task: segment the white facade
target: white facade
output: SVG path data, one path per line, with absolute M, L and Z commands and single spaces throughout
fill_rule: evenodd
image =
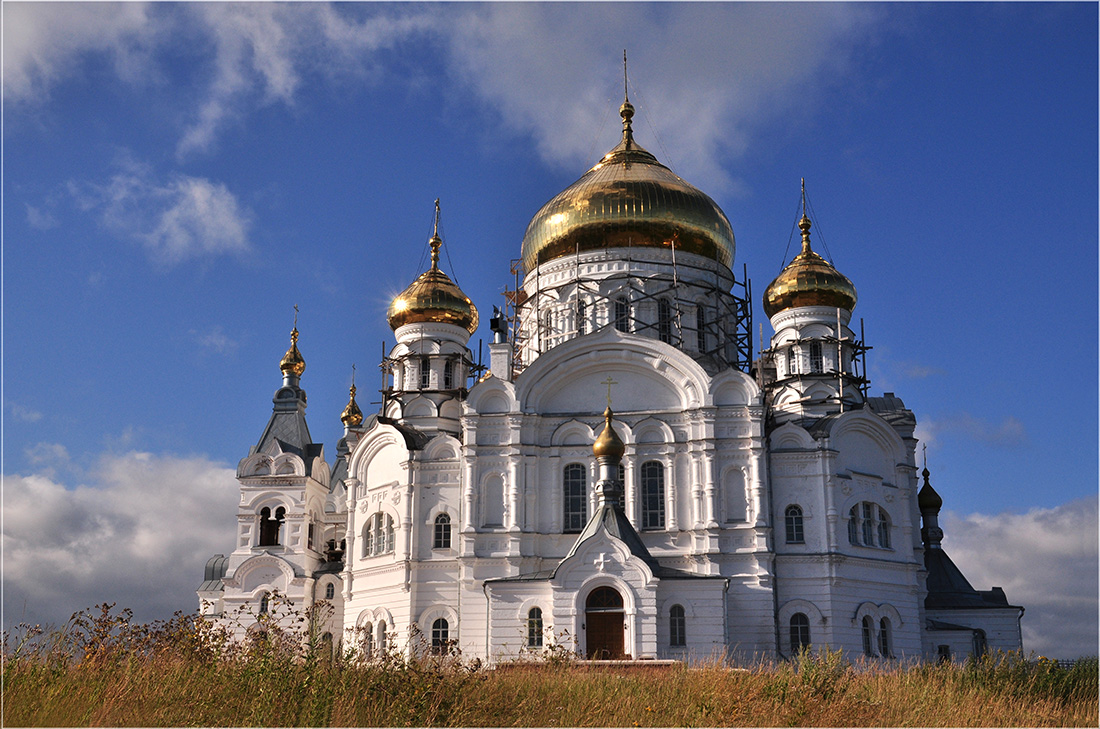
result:
M 948 650 L 953 660 L 986 647 L 1020 648 L 1019 609 L 998 594 L 972 592 L 970 603 L 943 594 L 929 599 L 929 571 L 942 578 L 943 559 L 926 562 L 925 549 L 940 549 L 922 536 L 912 413 L 892 394 L 868 398 L 855 366 L 862 346 L 848 327 L 851 310 L 814 304 L 790 306 L 772 314 L 772 344 L 750 374 L 736 367 L 737 304 L 731 267 L 706 254 L 656 246 L 580 248 L 537 263 L 525 275 L 511 339 L 493 343 L 490 371 L 474 381 L 466 328 L 434 315 L 396 327 L 397 343 L 386 362 L 392 378 L 380 415 L 348 424 L 331 468 L 304 426 L 305 401 L 296 376 L 285 377 L 268 430 L 238 468 L 241 494 L 237 540 L 231 556 L 212 559 L 199 595 L 211 616 L 223 616 L 276 590 L 303 608 L 325 599 L 334 613 L 321 630 L 368 654 L 383 647 L 412 652 L 446 644 L 467 656 L 497 661 L 545 651 L 552 645 L 590 657 L 627 656 L 636 659 L 791 656 L 801 643 L 879 657 L 933 659 Z M 621 460 L 622 503 L 600 494 L 618 492 L 619 471 L 602 476 L 592 445 L 603 428 L 610 391 L 614 428 L 626 447 Z M 283 517 L 274 545 L 270 522 L 277 509 Z

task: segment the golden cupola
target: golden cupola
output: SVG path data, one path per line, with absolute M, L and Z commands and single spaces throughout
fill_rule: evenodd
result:
M 363 414 L 356 401 L 355 397 L 357 389 L 353 383 L 349 391 L 349 401 L 345 408 L 341 414 L 340 419 L 346 427 L 350 428 L 360 426 L 363 421 Z
M 810 239 L 811 222 L 804 212 L 798 226 L 802 232 L 802 249 L 766 289 L 763 298 L 763 308 L 769 318 L 780 312 L 791 308 L 809 306 L 820 306 L 843 309 L 849 312 L 853 310 L 857 300 L 857 292 L 851 281 L 811 248 Z
M 285 376 L 301 377 L 306 366 L 306 363 L 297 346 L 299 335 L 295 321 L 295 325 L 291 333 L 291 345 L 280 362 L 280 369 Z
M 604 428 L 593 444 L 593 453 L 597 458 L 604 457 L 613 457 L 617 463 L 625 453 L 625 444 L 612 426 L 613 413 L 610 406 L 604 411 L 605 423 Z
M 523 239 L 521 257 L 525 271 L 530 272 L 543 262 L 580 252 L 613 248 L 662 248 L 698 254 L 717 261 L 728 268 L 733 264 L 735 248 L 734 235 L 728 218 L 711 198 L 679 177 L 634 141 L 632 130 L 633 106 L 627 98 L 620 109 L 623 125 L 623 139 L 582 177 L 544 205 L 530 222 Z
M 443 242 L 438 233 L 439 211 L 439 201 L 436 200 L 435 228 L 429 243 L 431 250 L 431 266 L 391 302 L 387 314 L 387 319 L 391 329 L 395 330 L 404 325 L 414 323 L 448 323 L 465 329 L 472 335 L 477 328 L 479 320 L 477 310 L 469 298 L 439 267 L 439 250 Z

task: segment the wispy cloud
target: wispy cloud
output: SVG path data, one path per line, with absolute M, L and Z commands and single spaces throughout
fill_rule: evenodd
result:
M 142 244 L 152 260 L 161 265 L 170 266 L 192 258 L 230 254 L 242 254 L 250 250 L 249 232 L 252 214 L 240 205 L 231 191 L 222 183 L 175 173 L 162 180 L 156 179 L 148 166 L 131 160 L 123 160 L 118 172 L 104 182 L 71 182 L 68 189 L 81 209 L 98 214 L 102 226 Z
M 190 334 L 194 341 L 204 348 L 221 355 L 230 354 L 237 350 L 238 342 L 227 336 L 220 325 L 217 325 L 206 331 L 191 330 Z
M 920 441 L 928 445 L 936 442 L 940 436 L 947 434 L 957 438 L 964 438 L 993 446 L 1008 448 L 1017 447 L 1026 443 L 1028 439 L 1024 424 L 1015 416 L 1006 416 L 998 422 L 992 422 L 975 416 L 967 412 L 958 412 L 935 417 L 919 416 L 915 435 Z
M 622 87 L 618 58 L 631 45 L 665 49 L 631 59 L 632 98 L 639 111 L 634 123 L 640 141 L 697 186 L 722 194 L 744 186 L 724 171 L 724 164 L 743 153 L 755 135 L 773 118 L 812 113 L 814 96 L 829 85 L 845 83 L 852 73 L 854 51 L 875 35 L 882 13 L 862 4 L 582 4 L 512 3 L 421 5 L 286 3 L 200 3 L 164 6 L 91 4 L 75 6 L 27 3 L 7 15 L 5 61 L 10 84 L 22 96 L 43 96 L 58 79 L 78 72 L 86 56 L 109 52 L 120 75 L 133 77 L 182 41 L 210 46 L 209 63 L 195 64 L 182 91 L 196 100 L 187 116 L 172 121 L 182 129 L 176 152 L 181 159 L 212 150 L 223 131 L 271 103 L 292 107 L 306 84 L 322 82 L 360 84 L 409 74 L 399 54 L 387 52 L 415 41 L 443 53 L 447 85 L 479 99 L 491 126 L 530 136 L 544 161 L 573 169 L 591 162 L 615 141 Z M 691 38 L 689 43 L 668 43 L 667 38 Z M 661 119 L 661 127 L 654 130 L 647 120 Z
M 48 230 L 58 226 L 58 221 L 50 212 L 42 208 L 30 205 L 28 202 L 25 206 L 27 215 L 27 221 L 30 226 L 37 230 Z
M 134 82 L 153 73 L 150 56 L 157 42 L 163 38 L 163 26 L 155 21 L 150 6 L 144 3 L 6 3 L 4 9 L 3 39 L 4 95 L 9 103 L 41 102 L 47 98 L 52 85 L 63 78 L 79 74 L 86 56 L 97 55 L 109 57 L 119 78 Z
M 233 469 L 202 458 L 132 452 L 101 457 L 86 483 L 63 483 L 48 475 L 5 476 L 3 537 L 5 619 L 10 623 L 26 620 L 57 625 L 73 612 L 105 601 L 133 608 L 137 617 L 144 620 L 169 617 L 175 610 L 196 608 L 194 590 L 201 578 L 201 567 L 212 553 L 231 548 L 237 492 Z
M 1098 642 L 1098 575 L 1100 568 L 1098 557 L 1098 499 L 1092 496 L 1049 509 L 1036 509 L 1024 514 L 981 514 L 959 515 L 947 511 L 942 522 L 945 533 L 944 547 L 976 589 L 1003 587 L 1010 602 L 1026 608 L 1022 624 L 1025 650 L 1057 658 L 1072 658 L 1096 653 Z
M 23 422 L 39 422 L 43 417 L 42 413 L 24 406 L 20 404 L 9 401 L 9 411 L 14 419 Z

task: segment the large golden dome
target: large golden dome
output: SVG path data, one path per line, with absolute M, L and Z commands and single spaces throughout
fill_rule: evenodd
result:
M 786 309 L 805 306 L 825 306 L 852 311 L 857 301 L 857 293 L 853 283 L 810 247 L 810 232 L 811 222 L 804 213 L 799 223 L 802 233 L 802 249 L 764 292 L 763 308 L 769 318 Z
M 727 216 L 710 197 L 677 176 L 633 140 L 631 125 L 634 107 L 626 100 L 620 110 L 623 121 L 623 140 L 575 183 L 546 203 L 532 219 L 524 236 L 521 255 L 527 273 L 543 262 L 582 251 L 621 247 L 646 247 L 669 248 L 699 254 L 715 260 L 727 267 L 733 266 L 735 247 L 734 235 Z
M 393 331 L 406 324 L 427 322 L 452 324 L 464 328 L 472 335 L 477 328 L 479 321 L 477 310 L 469 298 L 438 266 L 439 250 L 442 242 L 438 234 L 438 201 L 436 201 L 437 223 L 436 230 L 429 242 L 432 251 L 430 269 L 422 274 L 392 301 L 387 313 L 387 320 Z

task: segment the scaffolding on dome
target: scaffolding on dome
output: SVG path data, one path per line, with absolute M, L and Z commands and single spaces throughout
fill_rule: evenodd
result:
M 523 288 L 523 265 L 521 259 L 512 259 L 510 271 L 515 278 L 515 288 L 504 290 L 506 319 L 513 353 L 513 376 L 518 375 L 537 356 L 570 339 L 612 327 L 661 340 L 689 353 L 697 360 L 710 360 L 719 368 L 730 366 L 749 374 L 753 364 L 751 286 L 745 266 L 742 280 L 732 276 L 732 290 L 724 285 L 716 271 L 709 285 L 705 276 L 692 276 L 693 295 L 702 292 L 713 307 L 701 320 L 689 314 L 698 311 L 695 299 L 683 298 L 680 271 L 709 273 L 714 270 L 676 261 L 674 255 L 670 273 L 647 272 L 644 276 L 630 270 L 631 259 L 626 257 L 627 271 L 588 277 L 577 275 L 552 286 L 536 286 L 536 294 L 529 296 Z M 580 294 L 569 297 L 573 315 L 567 327 L 556 326 L 536 315 L 533 333 L 520 325 L 527 306 L 539 308 L 540 296 L 558 301 L 562 298 L 552 294 L 563 289 L 575 289 Z M 670 308 L 666 316 L 658 316 L 648 322 L 636 315 L 638 304 L 664 301 Z M 610 280 L 622 282 L 613 295 L 600 293 Z M 624 315 L 613 308 L 625 295 L 629 305 Z M 604 317 L 588 315 L 588 307 L 608 313 Z

